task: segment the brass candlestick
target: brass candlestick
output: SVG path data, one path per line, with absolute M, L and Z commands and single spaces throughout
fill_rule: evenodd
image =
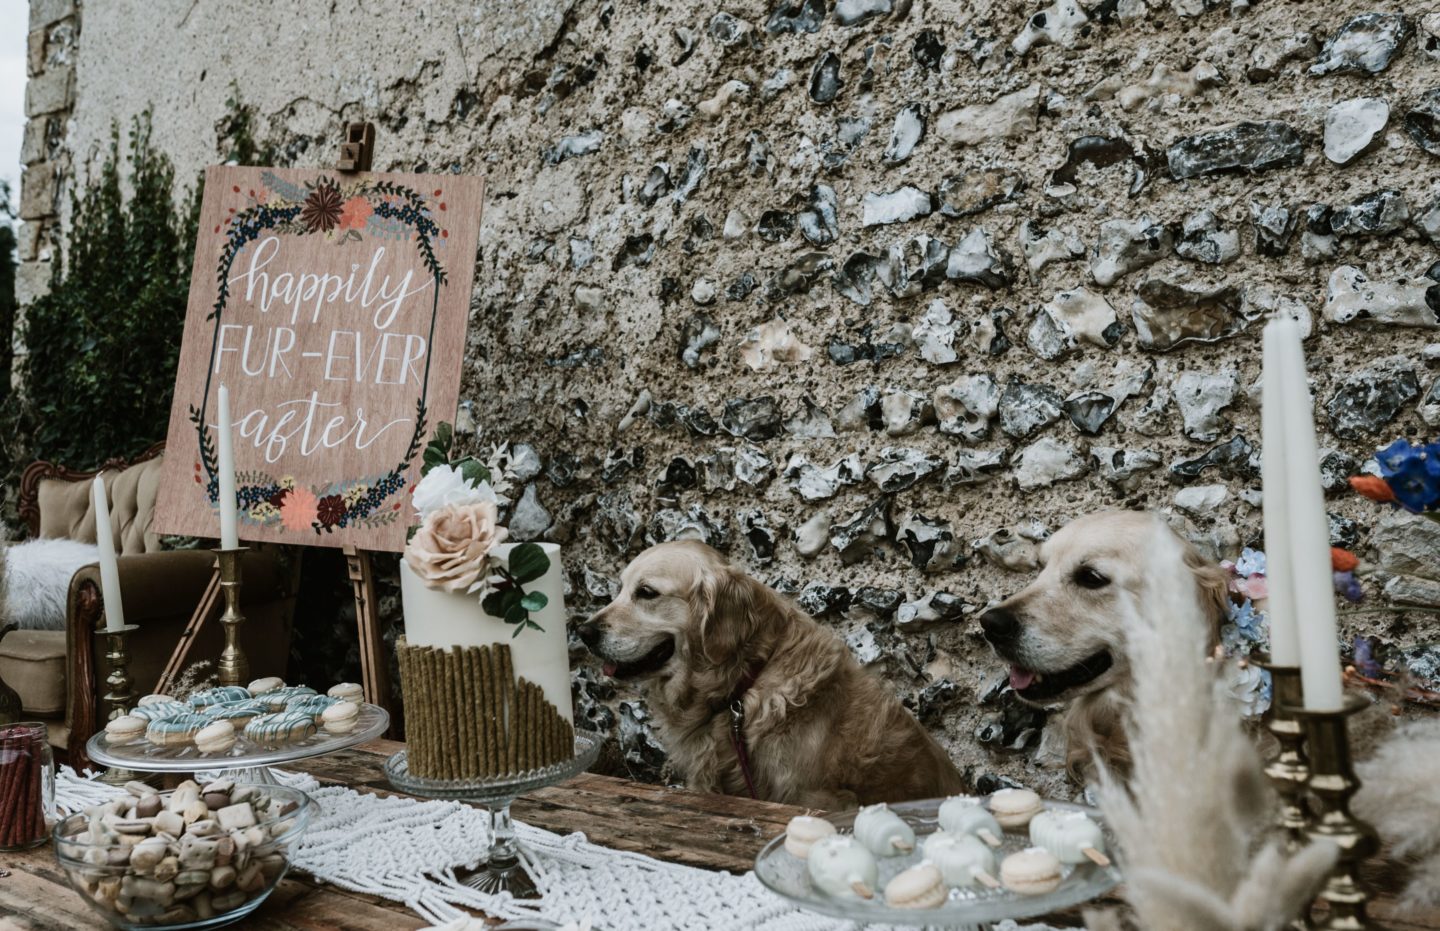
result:
M 101 627 L 99 632 L 107 638 L 108 648 L 105 657 L 110 671 L 105 681 L 107 691 L 102 697 L 106 710 L 106 722 L 125 716 L 134 705 L 135 699 L 133 681 L 128 672 L 129 659 L 126 640 L 129 634 L 139 629 L 138 625 L 126 624 L 115 628 Z M 124 768 L 111 768 L 100 778 L 103 782 L 120 785 L 136 779 L 137 775 L 132 771 Z
M 1328 839 L 1340 848 L 1340 859 L 1320 895 L 1329 905 L 1329 913 L 1323 922 L 1315 926 L 1323 931 L 1365 931 L 1373 927 L 1365 918 L 1369 894 L 1358 877 L 1360 864 L 1379 850 L 1379 840 L 1375 828 L 1349 811 L 1350 800 L 1361 784 L 1354 771 L 1349 744 L 1346 718 L 1370 706 L 1362 696 L 1349 695 L 1339 711 L 1314 711 L 1292 707 L 1292 712 L 1303 724 L 1307 740 L 1310 774 L 1307 787 L 1319 803 L 1318 815 L 1310 821 L 1309 832 L 1310 837 Z
M 241 558 L 248 548 L 242 546 L 231 549 L 216 548 L 220 574 L 220 584 L 225 600 L 225 608 L 220 620 L 223 630 L 225 642 L 218 664 L 218 680 L 221 685 L 246 685 L 250 679 L 248 660 L 239 642 L 239 629 L 245 618 L 240 610 Z
M 1303 706 L 1303 690 L 1300 667 L 1274 665 L 1266 655 L 1253 661 L 1272 675 L 1272 713 L 1268 729 L 1280 744 L 1280 753 L 1266 766 L 1265 771 L 1279 795 L 1281 802 L 1276 824 L 1283 830 L 1287 851 L 1294 853 L 1308 842 L 1306 830 L 1310 818 L 1305 803 L 1307 781 L 1310 775 L 1309 764 L 1306 754 L 1304 727 L 1293 711 Z

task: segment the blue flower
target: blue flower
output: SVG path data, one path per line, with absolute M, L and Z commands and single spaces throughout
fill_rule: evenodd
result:
M 1388 480 L 1398 473 L 1409 461 L 1421 454 L 1422 449 L 1412 445 L 1409 441 L 1402 439 L 1397 439 L 1393 443 L 1376 453 L 1376 459 L 1382 477 Z
M 1232 602 L 1228 608 L 1229 618 L 1240 634 L 1252 641 L 1257 641 L 1263 638 L 1265 615 L 1261 612 L 1257 612 L 1254 607 L 1253 602 L 1248 599 L 1237 606 Z
M 1245 577 L 1266 573 L 1266 557 L 1263 551 L 1247 548 L 1243 549 L 1235 564 L 1235 570 L 1238 575 Z
M 1362 637 L 1356 637 L 1354 641 L 1354 663 L 1357 669 L 1364 675 L 1370 678 L 1380 678 L 1384 676 L 1384 668 L 1374 659 L 1372 641 Z
M 1333 580 L 1335 591 L 1354 604 L 1364 600 L 1364 591 L 1360 582 L 1351 571 L 1341 572 L 1333 572 Z
M 1402 461 L 1397 461 L 1394 471 L 1385 477 L 1392 489 L 1399 504 L 1411 513 L 1419 513 L 1432 507 L 1440 501 L 1440 456 L 1427 455 L 1423 449 L 1416 447 L 1412 455 Z

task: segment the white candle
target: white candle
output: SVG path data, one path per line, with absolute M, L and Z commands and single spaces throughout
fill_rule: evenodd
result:
M 218 423 L 217 427 L 218 479 L 219 487 L 218 496 L 221 530 L 221 548 L 234 549 L 239 547 L 237 503 L 231 422 L 230 417 L 228 389 L 222 383 L 218 393 Z
M 113 630 L 125 625 L 123 607 L 120 592 L 118 567 L 108 501 L 102 476 L 97 476 L 93 481 L 92 500 L 96 516 L 96 530 L 103 605 L 107 630 Z
M 1270 630 L 1270 658 L 1277 665 L 1294 667 L 1301 665 L 1291 550 L 1292 544 L 1284 420 L 1286 413 L 1279 343 L 1288 338 L 1287 330 L 1297 327 L 1291 318 L 1278 318 L 1265 325 L 1263 337 L 1262 402 L 1262 449 L 1263 517 L 1266 555 L 1268 596 L 1267 611 Z
M 1328 524 L 1319 473 L 1319 459 L 1313 421 L 1313 408 L 1307 386 L 1304 357 L 1298 327 L 1293 323 L 1282 329 L 1278 342 L 1285 402 L 1284 429 L 1288 480 L 1287 491 L 1291 544 L 1290 548 L 1305 708 L 1318 711 L 1339 711 L 1342 707 L 1342 688 Z

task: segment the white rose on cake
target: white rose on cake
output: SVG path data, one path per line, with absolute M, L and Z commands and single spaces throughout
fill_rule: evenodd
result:
M 472 505 L 482 503 L 496 504 L 499 498 L 489 483 L 483 481 L 475 482 L 466 479 L 459 468 L 445 464 L 432 467 L 417 484 L 412 495 L 412 501 L 420 521 L 424 522 L 429 515 L 445 507 Z

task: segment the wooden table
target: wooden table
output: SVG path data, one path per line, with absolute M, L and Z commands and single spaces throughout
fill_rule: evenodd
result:
M 596 844 L 702 868 L 743 872 L 751 868 L 758 850 L 800 809 L 734 797 L 702 794 L 587 774 L 560 786 L 542 790 L 518 799 L 511 810 L 518 821 L 560 833 L 582 831 Z M 347 892 L 292 873 L 253 916 L 232 927 L 276 931 L 410 931 L 427 925 L 402 905 L 381 898 Z M 48 845 L 20 853 L 0 853 L 0 868 L 10 872 L 0 880 L 0 931 L 60 931 L 106 927 L 68 885 Z M 381 739 L 361 747 L 294 765 L 324 782 L 345 784 L 361 791 L 392 794 L 382 772 L 382 763 L 403 745 Z M 1405 931 L 1440 931 L 1440 910 L 1399 918 L 1393 896 L 1403 882 L 1403 870 L 1393 864 L 1376 861 L 1372 879 L 1385 893 L 1371 910 L 1380 926 Z M 1052 925 L 1080 927 L 1078 911 L 1047 917 Z

